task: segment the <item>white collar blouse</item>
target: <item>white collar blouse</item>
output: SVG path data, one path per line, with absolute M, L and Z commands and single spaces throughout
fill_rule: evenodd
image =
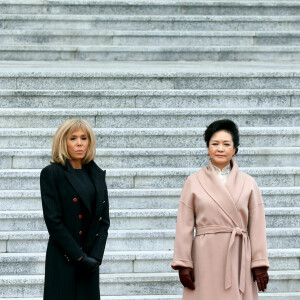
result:
M 231 164 L 229 163 L 228 165 L 221 170 L 221 169 L 217 167 L 213 164 L 212 164 L 215 170 L 218 177 L 224 185 L 225 185 L 229 176 L 231 169 Z

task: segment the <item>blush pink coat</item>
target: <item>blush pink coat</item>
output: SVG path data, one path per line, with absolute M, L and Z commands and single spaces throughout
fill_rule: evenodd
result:
M 195 276 L 195 291 L 184 288 L 182 300 L 257 300 L 258 296 L 256 284 L 252 278 L 251 268 L 262 266 L 269 268 L 266 241 L 266 228 L 263 201 L 257 185 L 252 177 L 238 170 L 237 164 L 232 160 L 232 168 L 225 186 L 217 176 L 212 164 L 189 176 L 184 185 L 179 204 L 174 251 L 174 257 L 171 268 L 176 269 L 181 266 L 193 268 Z

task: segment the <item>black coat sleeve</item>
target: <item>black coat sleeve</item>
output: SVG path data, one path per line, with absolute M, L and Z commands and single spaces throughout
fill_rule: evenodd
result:
M 57 187 L 57 180 L 56 176 L 55 171 L 51 166 L 47 166 L 41 171 L 40 178 L 40 186 L 42 202 L 43 212 L 46 225 L 51 238 L 57 243 L 64 252 L 71 260 L 76 261 L 84 254 L 77 242 L 63 223 L 62 208 Z
M 106 184 L 105 183 L 104 202 L 104 206 L 102 212 L 102 214 L 99 220 L 99 225 L 98 230 L 95 241 L 93 245 L 89 254 L 89 256 L 96 258 L 100 263 L 102 263 L 105 247 L 108 235 L 108 231 L 110 224 L 109 210 L 108 193 Z

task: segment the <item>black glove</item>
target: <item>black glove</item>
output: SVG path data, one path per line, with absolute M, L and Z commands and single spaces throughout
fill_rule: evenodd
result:
M 188 288 L 192 290 L 194 290 L 195 289 L 194 282 L 195 281 L 194 276 L 194 271 L 192 268 L 184 267 L 180 267 L 179 270 L 179 277 L 181 282 L 183 286 Z
M 269 277 L 267 272 L 267 268 L 265 267 L 257 267 L 252 269 L 253 276 L 253 280 L 257 282 L 257 284 L 259 291 L 263 291 L 267 288 L 268 280 L 269 282 Z
M 89 257 L 85 254 L 84 254 L 82 259 L 78 262 L 81 267 L 87 271 L 92 272 L 92 273 L 98 270 L 100 264 L 99 261 L 92 257 Z

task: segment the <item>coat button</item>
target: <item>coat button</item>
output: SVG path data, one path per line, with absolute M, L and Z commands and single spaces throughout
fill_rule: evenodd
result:
M 82 235 L 84 233 L 81 231 L 79 231 L 79 235 Z
M 97 237 L 100 235 L 97 233 L 96 236 Z
M 81 215 L 79 215 L 78 218 L 81 219 L 84 217 Z
M 99 220 L 100 222 L 102 219 L 102 217 L 100 217 Z
M 79 200 L 77 198 L 73 198 L 73 202 L 75 203 Z
M 68 262 L 70 261 L 69 257 L 65 254 L 64 256 Z

